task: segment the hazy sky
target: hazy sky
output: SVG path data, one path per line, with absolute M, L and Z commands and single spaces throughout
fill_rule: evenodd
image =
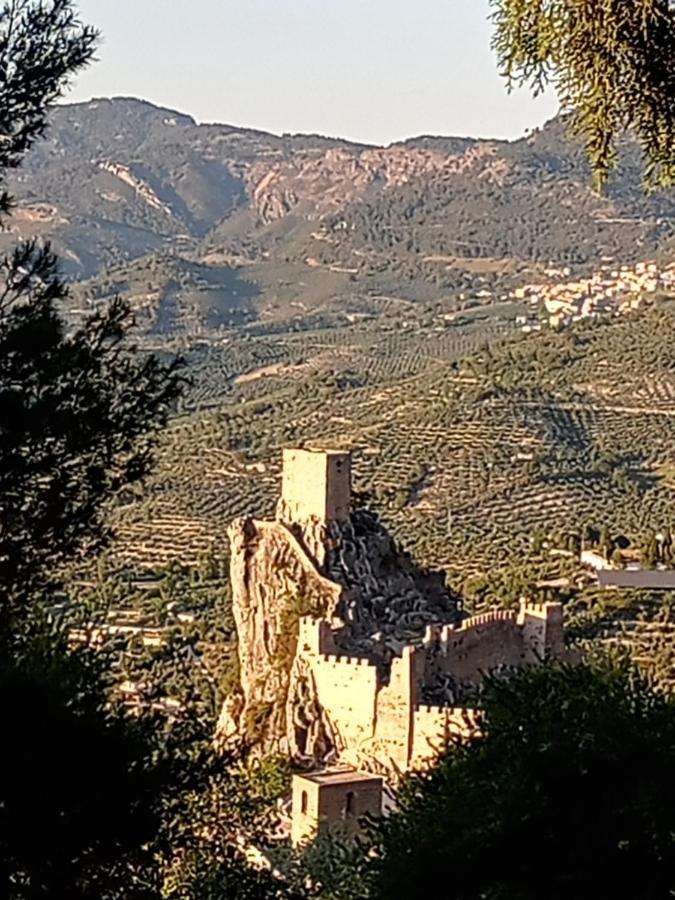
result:
M 78 0 L 83 18 L 104 32 L 98 62 L 79 78 L 69 99 L 87 99 L 93 96 L 133 95 L 189 113 L 201 121 L 218 121 L 282 132 L 306 131 L 382 143 L 421 133 L 514 137 L 554 116 L 557 107 L 553 95 L 533 101 L 526 91 L 508 97 L 491 52 L 487 0 Z

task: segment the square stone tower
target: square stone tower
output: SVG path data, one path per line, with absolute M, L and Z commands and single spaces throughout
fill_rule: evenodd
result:
M 382 777 L 365 774 L 352 770 L 337 770 L 293 776 L 292 814 L 292 842 L 295 847 L 315 838 L 322 829 L 338 826 L 351 836 L 358 834 L 362 818 L 367 815 L 378 816 L 382 815 L 383 781 Z
M 322 449 L 293 449 L 283 450 L 282 504 L 286 515 L 291 522 L 301 523 L 313 518 L 323 522 L 336 521 L 346 521 L 349 517 L 351 494 L 351 456 L 348 452 Z

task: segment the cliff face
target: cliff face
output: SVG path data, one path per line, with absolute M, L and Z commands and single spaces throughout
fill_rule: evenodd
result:
M 311 673 L 296 656 L 299 616 L 310 614 L 330 619 L 335 627 L 335 650 L 367 656 L 381 668 L 384 677 L 393 657 L 397 655 L 405 643 L 421 640 L 427 623 L 456 621 L 457 608 L 445 589 L 443 576 L 418 568 L 394 541 L 374 515 L 360 510 L 344 523 L 264 521 L 241 519 L 230 527 L 233 610 L 237 628 L 240 668 L 240 687 L 226 701 L 217 732 L 221 742 L 242 742 L 256 753 L 282 752 L 300 760 L 329 763 L 340 750 L 338 737 L 321 711 Z
M 400 187 L 418 179 L 444 180 L 458 174 L 473 173 L 478 177 L 501 181 L 508 169 L 508 163 L 497 155 L 496 146 L 487 143 L 475 148 L 470 146 L 455 154 L 433 150 L 399 146 L 363 149 L 329 149 L 321 153 L 314 151 L 294 154 L 291 158 L 276 162 L 271 167 L 267 160 L 255 163 L 247 173 L 247 184 L 252 206 L 262 221 L 267 224 L 296 211 L 313 219 L 365 196 L 373 185 L 379 190 Z
M 289 693 L 289 679 L 297 643 L 297 618 L 311 611 L 331 618 L 343 594 L 341 586 L 323 577 L 295 537 L 283 523 L 260 521 L 248 518 L 235 521 L 228 532 L 231 545 L 231 579 L 234 616 L 237 628 L 241 686 L 226 701 L 218 727 L 218 737 L 222 742 L 242 741 L 263 753 L 287 751 L 286 701 Z

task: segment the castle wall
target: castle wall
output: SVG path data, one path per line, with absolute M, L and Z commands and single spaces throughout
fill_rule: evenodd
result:
M 343 746 L 353 746 L 371 738 L 375 730 L 376 703 L 378 674 L 376 667 L 364 659 L 358 659 L 350 657 L 322 656 L 312 658 L 310 663 L 316 687 L 318 703 L 326 710 L 331 723 Z
M 422 768 L 432 762 L 449 744 L 458 739 L 465 739 L 478 731 L 475 713 L 471 710 L 459 707 L 420 706 L 413 711 L 413 738 L 410 761 L 410 767 L 416 769 Z
M 381 758 L 389 760 L 397 767 L 403 770 L 407 769 L 412 752 L 413 738 L 413 711 L 416 705 L 417 691 L 416 650 L 412 647 L 405 647 L 402 656 L 393 660 L 389 684 L 381 687 L 377 696 L 376 709 L 376 738 Z
M 458 629 L 446 628 L 441 638 L 441 658 L 445 673 L 460 682 L 477 683 L 491 670 L 500 666 L 518 666 L 523 664 L 523 646 L 522 637 L 514 616 L 477 621 L 471 620 L 463 627 Z
M 373 737 L 375 728 L 376 700 L 378 688 L 378 674 L 376 666 L 366 659 L 337 655 L 332 631 L 328 622 L 305 617 L 299 621 L 298 644 L 298 653 L 309 670 L 316 695 L 316 702 L 324 711 L 341 748 L 359 744 Z
M 516 668 L 537 662 L 547 657 L 560 658 L 564 655 L 563 619 L 562 606 L 556 603 L 538 604 L 522 603 L 519 614 L 510 611 L 496 610 L 464 621 L 458 626 L 431 627 L 427 631 L 424 644 L 425 652 L 424 666 L 419 668 L 421 680 L 439 673 L 449 676 L 459 683 L 478 684 L 487 673 L 502 667 Z
M 376 666 L 363 659 L 336 656 L 333 634 L 327 622 L 304 619 L 300 622 L 298 650 L 311 668 L 319 706 L 324 710 L 336 736 L 338 757 L 353 764 L 369 759 L 385 768 L 402 772 L 427 765 L 451 740 L 477 733 L 477 719 L 473 711 L 457 707 L 420 706 L 418 699 L 427 678 L 440 674 L 451 676 L 456 682 L 478 684 L 486 674 L 500 667 L 518 667 L 541 660 L 546 655 L 563 656 L 562 610 L 559 604 L 523 604 L 519 614 L 508 611 L 494 611 L 465 621 L 459 626 L 433 626 L 428 629 L 423 648 L 405 647 L 401 657 L 392 659 L 389 683 L 382 683 Z
M 565 653 L 563 612 L 562 605 L 558 603 L 528 604 L 522 603 L 518 618 L 518 624 L 522 630 L 524 646 L 525 661 L 529 663 L 535 663 L 546 658 L 562 658 Z

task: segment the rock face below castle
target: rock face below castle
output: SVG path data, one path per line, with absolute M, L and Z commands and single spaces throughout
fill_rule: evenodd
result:
M 373 771 L 406 771 L 434 755 L 451 734 L 465 734 L 474 727 L 473 717 L 458 703 L 465 687 L 479 682 L 484 672 L 502 666 L 517 666 L 562 652 L 562 613 L 559 605 L 523 606 L 519 615 L 502 611 L 460 624 L 459 607 L 446 589 L 443 575 L 420 568 L 395 542 L 374 514 L 364 510 L 350 511 L 351 461 L 348 454 L 334 451 L 290 450 L 284 452 L 283 486 L 275 520 L 238 519 L 230 528 L 233 609 L 238 637 L 240 684 L 224 704 L 217 735 L 223 743 L 237 741 L 260 753 L 278 752 L 315 767 L 338 762 Z

